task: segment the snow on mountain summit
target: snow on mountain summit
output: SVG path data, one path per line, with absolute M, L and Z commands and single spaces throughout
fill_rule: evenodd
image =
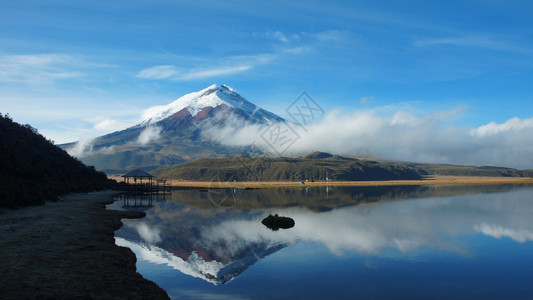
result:
M 207 107 L 216 107 L 220 105 L 225 105 L 242 111 L 251 116 L 257 113 L 263 117 L 270 117 L 271 113 L 265 111 L 243 98 L 231 88 L 225 85 L 214 84 L 200 91 L 187 94 L 172 102 L 166 105 L 154 106 L 149 108 L 144 111 L 142 116 L 143 120 L 141 125 L 149 125 L 164 119 L 186 108 L 193 117 L 203 109 Z

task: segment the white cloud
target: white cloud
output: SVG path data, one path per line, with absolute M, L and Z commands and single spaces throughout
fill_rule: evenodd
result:
M 522 169 L 533 168 L 533 162 L 528 158 L 533 157 L 533 119 L 522 120 L 514 118 L 502 124 L 488 124 L 475 129 L 454 126 L 452 122 L 462 112 L 456 109 L 427 115 L 416 115 L 400 110 L 387 113 L 379 109 L 375 109 L 342 114 L 339 110 L 331 112 L 323 119 L 309 125 L 297 132 L 300 137 L 284 154 L 299 154 L 322 151 L 338 154 L 349 154 L 370 153 L 379 157 L 407 161 L 477 165 L 493 165 L 513 167 Z M 206 132 L 207 137 L 227 145 L 247 145 L 254 144 L 268 151 L 271 147 L 268 141 L 262 138 L 267 126 L 239 126 L 230 122 L 224 128 L 214 127 Z
M 92 153 L 93 149 L 93 145 L 94 139 L 92 138 L 82 138 L 74 144 L 75 145 L 66 151 L 72 156 L 78 158 L 82 158 Z
M 471 133 L 472 135 L 480 137 L 490 136 L 511 131 L 533 130 L 533 118 L 523 120 L 515 117 L 516 118 L 512 118 L 501 124 L 495 122 L 491 122 L 487 124 L 472 130 Z
M 162 128 L 155 126 L 148 126 L 141 132 L 137 140 L 137 142 L 141 145 L 145 145 L 155 140 L 159 139 L 161 134 Z
M 71 148 L 67 149 L 67 151 L 70 155 L 78 158 L 82 158 L 94 154 L 103 154 L 113 152 L 116 148 L 113 146 L 107 147 L 103 147 L 96 150 L 95 151 L 94 146 L 95 138 L 91 137 L 84 137 L 77 141 Z M 139 145 L 143 146 L 147 144 L 160 138 L 161 134 L 162 128 L 155 126 L 148 126 L 142 131 L 136 140 L 128 142 L 128 144 L 133 145 Z M 99 124 L 106 124 L 106 119 L 104 121 L 95 125 L 96 126 Z M 109 126 L 113 126 L 114 122 L 112 120 Z M 102 130 L 101 128 L 97 130 Z M 106 129 L 110 129 L 110 127 Z

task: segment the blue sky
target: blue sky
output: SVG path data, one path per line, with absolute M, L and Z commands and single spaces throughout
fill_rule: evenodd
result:
M 533 115 L 533 6 L 527 1 L 331 1 L 138 1 L 20 1 L 0 2 L 0 112 L 9 113 L 18 122 L 31 124 L 48 137 L 60 143 L 113 131 L 138 122 L 143 110 L 151 106 L 166 104 L 185 94 L 202 89 L 214 83 L 230 85 L 250 101 L 287 118 L 285 110 L 304 90 L 327 111 L 338 109 L 350 113 L 361 110 L 402 111 L 418 117 L 450 111 L 455 112 L 445 125 L 473 129 L 492 123 L 499 126 L 516 117 L 522 127 Z

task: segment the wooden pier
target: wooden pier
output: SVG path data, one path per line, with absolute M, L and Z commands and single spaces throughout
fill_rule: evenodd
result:
M 158 179 L 154 180 L 154 176 L 140 169 L 137 169 L 122 176 L 125 179 L 120 189 L 130 192 L 136 192 L 140 194 L 161 195 L 171 194 L 171 187 L 166 180 L 162 179 Z

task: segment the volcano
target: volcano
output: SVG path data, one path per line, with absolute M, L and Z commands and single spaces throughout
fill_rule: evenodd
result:
M 138 124 L 129 128 L 102 136 L 92 140 L 90 144 L 84 145 L 84 153 L 79 157 L 83 162 L 109 174 L 120 174 L 127 170 L 139 168 L 149 171 L 156 168 L 174 165 L 200 158 L 221 158 L 243 154 L 245 147 L 237 147 L 227 146 L 205 137 L 205 131 L 215 127 L 241 127 L 251 125 L 265 125 L 286 121 L 275 114 L 265 110 L 246 100 L 230 87 L 223 85 L 214 84 L 200 91 L 185 95 L 167 105 L 155 106 L 145 110 L 142 121 Z M 60 145 L 68 151 L 81 146 L 80 142 Z

